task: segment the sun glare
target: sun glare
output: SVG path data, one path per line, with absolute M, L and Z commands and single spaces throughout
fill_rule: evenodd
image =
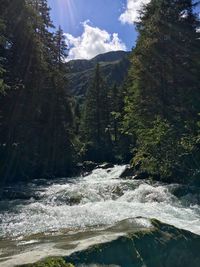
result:
M 62 21 L 66 19 L 66 16 L 68 16 L 70 22 L 74 24 L 75 20 L 75 8 L 74 1 L 72 0 L 59 0 L 57 1 L 59 8 L 60 17 Z

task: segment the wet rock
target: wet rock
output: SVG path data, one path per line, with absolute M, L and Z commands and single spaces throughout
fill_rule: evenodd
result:
M 83 196 L 72 196 L 74 197 L 69 197 L 67 200 L 67 204 L 71 206 L 80 204 L 82 197 Z
M 90 161 L 84 161 L 83 163 L 79 163 L 76 165 L 75 172 L 74 170 L 75 175 L 79 175 L 80 174 L 84 176 L 86 176 L 90 174 L 94 169 L 98 167 L 98 164 L 94 162 Z
M 192 186 L 182 185 L 176 185 L 178 186 L 173 186 L 173 188 L 171 188 L 172 193 L 177 197 L 179 198 L 180 197 L 190 194 L 194 195 L 199 194 L 200 196 L 200 188 Z
M 126 168 L 120 176 L 120 178 L 135 178 L 133 179 L 139 180 L 148 179 L 151 175 L 146 172 L 138 171 L 136 171 L 135 167 L 127 166 Z
M 118 186 L 114 187 L 112 190 L 112 194 L 113 194 L 118 197 L 122 197 L 120 196 L 124 195 L 123 190 Z
M 105 163 L 101 165 L 99 165 L 99 168 L 104 169 L 109 169 L 114 167 L 114 164 L 110 163 Z
M 128 166 L 127 166 L 125 170 L 124 170 L 120 176 L 120 178 L 134 177 L 133 176 L 135 175 L 135 171 L 134 167 Z
M 140 180 L 147 179 L 151 176 L 146 172 L 139 172 L 135 174 L 134 179 Z
M 73 254 L 69 257 L 66 257 L 65 260 L 71 262 L 76 266 L 83 263 L 85 267 L 93 264 L 107 266 L 113 264 L 122 267 L 166 267 L 200 267 L 200 256 L 199 252 L 200 242 L 200 236 L 191 233 L 187 231 L 181 230 L 167 224 L 163 224 L 156 220 L 151 220 L 152 227 L 140 230 L 133 230 L 126 235 L 122 236 L 115 240 L 105 243 L 92 246 L 85 250 Z
M 83 163 L 83 171 L 88 172 L 90 172 L 94 170 L 98 165 L 97 163 L 90 161 L 86 161 L 84 162 Z
M 200 205 L 200 189 L 199 187 L 183 185 L 174 185 L 170 187 L 170 192 L 174 195 L 181 200 L 182 204 L 190 206 L 191 205 Z
M 80 172 L 82 171 L 84 167 L 83 163 L 77 163 L 76 165 L 76 169 L 79 173 Z

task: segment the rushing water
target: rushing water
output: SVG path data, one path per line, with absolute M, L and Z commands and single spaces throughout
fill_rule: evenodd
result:
M 66 242 L 72 241 L 80 244 L 80 240 L 91 238 L 95 236 L 95 229 L 105 229 L 119 222 L 128 218 L 144 217 L 145 218 L 155 218 L 178 227 L 200 234 L 200 195 L 198 190 L 182 190 L 179 192 L 179 185 L 166 185 L 159 183 L 152 183 L 149 181 L 129 180 L 125 180 L 118 178 L 126 166 L 116 166 L 110 170 L 96 169 L 89 176 L 70 179 L 59 179 L 52 182 L 48 182 L 44 180 L 36 180 L 28 184 L 20 184 L 7 190 L 13 193 L 13 200 L 0 200 L 0 266 L 13 266 L 16 259 L 13 255 L 21 254 L 19 262 L 23 264 L 23 257 L 27 259 L 26 254 L 31 247 L 34 260 L 41 257 L 48 252 L 48 255 L 63 255 L 64 252 L 60 250 L 74 249 L 75 245 L 67 247 Z M 148 220 L 140 219 L 139 224 L 148 227 Z M 40 254 L 42 243 L 47 247 L 43 248 L 43 254 Z M 57 244 L 56 248 L 52 246 L 54 242 Z M 176 196 L 178 191 L 179 197 Z M 106 238 L 110 238 L 108 234 Z

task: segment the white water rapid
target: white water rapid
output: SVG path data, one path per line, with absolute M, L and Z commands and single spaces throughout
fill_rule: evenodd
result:
M 3 200 L 0 201 L 0 259 L 10 256 L 9 249 L 18 253 L 18 246 L 38 244 L 38 239 L 43 240 L 47 237 L 53 242 L 52 236 L 62 237 L 72 233 L 79 233 L 99 228 L 104 229 L 113 225 L 125 219 L 138 217 L 151 218 L 155 218 L 161 221 L 195 233 L 200 235 L 200 194 L 198 190 L 186 191 L 182 190 L 178 198 L 174 192 L 178 192 L 180 185 L 167 185 L 159 183 L 151 183 L 150 181 L 125 179 L 118 178 L 125 168 L 125 166 L 116 166 L 108 170 L 100 169 L 96 169 L 89 176 L 70 179 L 58 179 L 52 182 L 41 180 L 36 180 L 28 184 L 20 184 L 14 188 L 8 188 L 11 190 L 30 195 L 30 198 L 23 199 Z M 140 223 L 147 227 L 150 221 L 140 219 Z M 3 263 L 2 266 L 12 266 L 12 263 L 7 264 Z M 5 252 L 5 245 L 8 251 L 9 252 Z M 48 248 L 49 254 L 51 254 L 49 247 Z

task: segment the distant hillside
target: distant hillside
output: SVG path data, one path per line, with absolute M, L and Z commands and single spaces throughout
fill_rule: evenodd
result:
M 120 51 L 116 51 L 114 52 L 110 52 L 103 54 L 101 54 L 90 60 L 74 60 L 70 61 L 66 64 L 67 66 L 67 73 L 68 85 L 70 89 L 72 94 L 76 96 L 84 96 L 91 81 L 93 77 L 95 68 L 97 63 L 100 63 L 101 72 L 105 80 L 109 86 L 113 84 L 121 85 L 125 78 L 128 70 L 129 64 L 128 56 L 130 52 Z

